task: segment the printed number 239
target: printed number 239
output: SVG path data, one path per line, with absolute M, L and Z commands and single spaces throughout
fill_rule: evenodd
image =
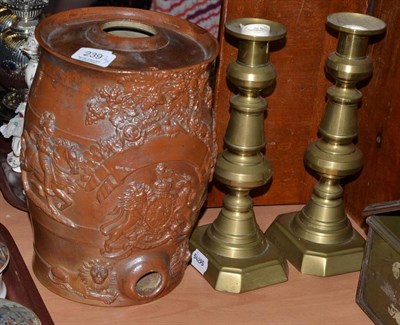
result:
M 83 54 L 83 56 L 90 58 L 97 59 L 101 59 L 103 56 L 103 54 L 91 51 L 85 51 Z

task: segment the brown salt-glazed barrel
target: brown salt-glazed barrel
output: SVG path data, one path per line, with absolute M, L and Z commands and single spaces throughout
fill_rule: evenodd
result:
M 165 295 L 178 285 L 182 278 L 189 259 L 188 238 L 207 193 L 207 185 L 212 175 L 216 154 L 212 104 L 212 94 L 208 79 L 211 66 L 217 54 L 217 42 L 207 31 L 178 18 L 154 12 L 123 8 L 98 7 L 73 10 L 49 16 L 37 27 L 36 36 L 41 47 L 40 63 L 29 96 L 23 140 L 22 176 L 34 233 L 34 272 L 42 283 L 57 294 L 76 301 L 100 306 L 119 306 L 145 303 Z M 111 51 L 117 58 L 106 68 L 70 58 L 74 53 L 84 47 Z

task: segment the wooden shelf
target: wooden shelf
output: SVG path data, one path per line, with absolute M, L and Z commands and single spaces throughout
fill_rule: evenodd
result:
M 6 244 L 10 255 L 10 259 L 6 268 L 2 274 L 2 278 L 5 283 L 7 283 L 7 298 L 12 301 L 18 303 L 27 307 L 33 311 L 41 321 L 43 324 L 50 325 L 54 324 L 32 278 L 32 277 L 11 235 L 3 224 L 0 223 L 0 241 Z
M 5 225 L 13 237 L 55 324 L 59 325 L 68 324 L 187 324 L 332 324 L 373 324 L 355 302 L 359 271 L 329 278 L 320 278 L 301 274 L 290 265 L 289 270 L 289 281 L 242 294 L 223 293 L 215 291 L 193 267 L 189 266 L 181 284 L 167 296 L 145 305 L 126 307 L 97 307 L 81 304 L 67 300 L 54 294 L 41 285 L 33 274 L 31 264 L 33 249 L 32 245 L 33 241 L 32 232 L 27 213 L 12 207 L 0 196 L 0 222 Z M 265 230 L 278 214 L 298 210 L 302 206 L 285 206 L 257 207 L 255 209 L 260 228 Z M 208 209 L 201 220 L 201 224 L 213 222 L 220 209 Z

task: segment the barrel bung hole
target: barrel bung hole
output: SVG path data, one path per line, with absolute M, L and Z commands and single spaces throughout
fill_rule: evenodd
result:
M 110 34 L 114 36 L 126 38 L 144 38 L 153 36 L 156 34 L 156 30 L 152 26 L 137 22 L 131 21 L 117 20 L 119 21 L 111 21 L 104 24 L 103 23 L 102 30 L 105 32 Z

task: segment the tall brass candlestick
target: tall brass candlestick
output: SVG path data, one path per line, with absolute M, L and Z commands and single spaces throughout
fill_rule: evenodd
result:
M 319 276 L 328 276 L 360 270 L 363 253 L 364 240 L 352 227 L 345 213 L 342 198 L 343 191 L 340 182 L 343 178 L 357 173 L 362 167 L 362 152 L 352 143 L 357 134 L 357 112 L 363 94 L 355 87 L 359 82 L 368 78 L 372 72 L 372 62 L 366 54 L 370 36 L 385 32 L 386 26 L 384 22 L 374 17 L 355 13 L 336 13 L 328 16 L 327 26 L 339 32 L 337 50 L 329 56 L 326 62 L 326 72 L 336 80 L 336 84 L 327 90 L 327 103 L 325 113 L 319 128 L 321 138 L 307 147 L 304 158 L 305 164 L 320 176 L 309 202 L 301 211 L 278 216 L 266 233 L 266 237 L 273 242 L 283 251 L 286 258 L 301 272 Z
M 287 280 L 287 263 L 280 256 L 276 248 L 266 240 L 256 222 L 250 191 L 267 183 L 271 177 L 272 173 L 270 162 L 266 160 L 262 152 L 265 146 L 264 129 L 264 113 L 267 106 L 266 101 L 259 95 L 262 90 L 273 87 L 276 77 L 275 69 L 268 59 L 269 42 L 284 38 L 286 34 L 286 28 L 278 23 L 262 19 L 244 18 L 231 21 L 226 24 L 226 32 L 238 40 L 238 58 L 228 66 L 227 73 L 228 80 L 239 89 L 239 93 L 230 99 L 231 114 L 224 140 L 226 148 L 217 159 L 215 174 L 215 179 L 225 185 L 228 189 L 221 212 L 212 224 L 199 227 L 194 231 L 190 243 L 192 254 L 192 264 L 201 263 L 198 269 L 216 290 L 238 293 L 251 290 Z

